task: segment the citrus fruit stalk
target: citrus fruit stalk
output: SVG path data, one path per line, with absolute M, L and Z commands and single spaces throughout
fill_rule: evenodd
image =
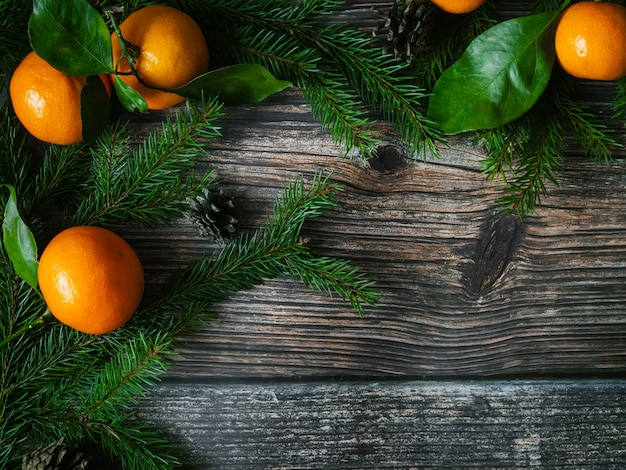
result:
M 185 97 L 166 91 L 176 89 L 207 71 L 209 62 L 209 51 L 202 31 L 194 19 L 185 13 L 172 7 L 161 5 L 152 5 L 141 9 L 128 16 L 119 26 L 121 34 L 131 51 L 135 51 L 133 70 L 127 57 L 123 57 L 121 44 L 116 32 L 112 33 L 113 59 L 117 75 L 129 85 L 140 93 L 146 101 L 149 109 L 163 109 L 184 101 Z

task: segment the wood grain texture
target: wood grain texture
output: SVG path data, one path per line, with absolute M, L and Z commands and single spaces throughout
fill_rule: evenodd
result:
M 494 202 L 502 191 L 501 183 L 487 182 L 479 167 L 485 149 L 469 140 L 453 139 L 437 159 L 409 160 L 392 129 L 381 122 L 375 129 L 385 138 L 378 160 L 344 159 L 341 150 L 321 128 L 297 89 L 276 95 L 259 107 L 228 108 L 222 121 L 224 137 L 210 144 L 200 170 L 214 169 L 225 191 L 234 196 L 242 231 L 253 231 L 269 216 L 273 200 L 283 187 L 301 176 L 310 179 L 316 171 L 328 171 L 346 189 L 340 196 L 341 208 L 305 226 L 303 236 L 319 254 L 347 258 L 375 278 L 383 294 L 380 305 L 361 318 L 339 302 L 311 292 L 290 278 L 278 279 L 214 307 L 218 317 L 212 326 L 187 339 L 170 374 L 178 378 L 374 376 L 452 377 L 554 375 L 620 375 L 626 373 L 626 289 L 626 219 L 624 187 L 626 168 L 622 153 L 610 167 L 591 163 L 572 143 L 556 188 L 551 186 L 536 215 L 521 222 L 502 215 Z M 215 247 L 201 240 L 186 224 L 168 230 L 133 233 L 153 279 L 161 279 L 172 269 Z M 367 31 L 375 27 L 386 4 L 350 2 L 337 20 L 355 24 Z M 613 92 L 610 84 L 584 83 L 579 95 L 605 114 Z M 137 126 L 140 135 L 156 127 L 165 113 L 151 113 Z M 519 6 L 503 2 L 508 15 L 515 15 Z
M 506 468 L 617 469 L 626 467 L 626 409 L 624 401 L 626 385 L 623 381 L 537 382 L 391 382 L 287 384 L 279 383 L 236 385 L 169 384 L 157 387 L 150 402 L 142 402 L 140 416 L 174 436 L 189 459 L 202 469 L 411 469 Z
M 254 231 L 270 215 L 274 199 L 290 182 L 323 170 L 344 186 L 338 209 L 304 226 L 303 238 L 319 254 L 345 258 L 375 278 L 382 293 L 380 304 L 361 317 L 339 301 L 311 291 L 286 276 L 213 306 L 216 320 L 184 341 L 164 382 L 140 403 L 139 419 L 153 423 L 179 445 L 200 468 L 360 468 L 513 468 L 524 467 L 606 469 L 626 468 L 626 382 L 617 379 L 626 376 L 626 155 L 621 149 L 610 166 L 590 162 L 570 138 L 560 177 L 534 215 L 522 221 L 502 213 L 495 203 L 503 184 L 486 180 L 480 169 L 486 150 L 470 138 L 452 138 L 439 157 L 411 161 L 393 129 L 382 121 L 372 128 L 383 138 L 378 159 L 344 158 L 342 150 L 324 131 L 297 90 L 287 90 L 254 107 L 225 108 L 222 138 L 208 144 L 199 171 L 214 170 L 225 192 L 234 197 L 241 232 Z M 126 236 L 144 260 L 150 288 L 155 289 L 170 273 L 219 246 L 200 238 L 190 223 L 181 221 L 168 228 L 127 228 Z M 369 33 L 378 25 L 391 2 L 348 1 L 332 20 L 352 24 Z M 613 85 L 591 82 L 579 84 L 578 98 L 604 116 L 609 116 Z M 153 112 L 133 121 L 138 140 L 156 127 L 171 111 Z M 495 2 L 505 18 L 527 12 L 530 2 Z M 547 377 L 546 381 L 501 380 Z M 564 382 L 557 377 L 577 377 Z
M 339 209 L 304 227 L 303 236 L 318 254 L 345 257 L 375 278 L 383 294 L 379 305 L 361 318 L 340 302 L 315 293 L 288 278 L 277 279 L 216 306 L 217 321 L 186 341 L 169 376 L 186 379 L 361 376 L 393 377 L 600 376 L 626 374 L 626 194 L 626 163 L 621 152 L 611 166 L 592 163 L 572 143 L 559 178 L 559 187 L 549 187 L 549 194 L 538 208 L 538 214 L 522 222 L 503 217 L 495 203 L 503 185 L 486 180 L 479 167 L 485 149 L 467 139 L 452 139 L 439 157 L 418 161 L 408 159 L 392 128 L 381 122 L 375 129 L 385 138 L 378 160 L 343 159 L 341 148 L 324 132 L 297 90 L 288 90 L 255 107 L 226 108 L 222 138 L 210 144 L 199 171 L 214 169 L 227 193 L 234 196 L 242 231 L 252 231 L 264 222 L 280 189 L 301 176 L 310 179 L 316 171 L 332 172 L 333 179 L 344 185 Z M 164 230 L 140 229 L 131 234 L 153 282 L 216 246 L 200 239 L 188 224 L 182 223 Z M 378 22 L 377 9 L 387 4 L 350 2 L 338 20 L 354 21 L 367 30 Z M 579 94 L 604 113 L 613 94 L 612 84 L 584 83 Z M 167 112 L 149 114 L 136 124 L 138 137 L 159 126 Z M 512 12 L 518 3 L 502 2 Z
M 214 169 L 225 191 L 234 197 L 242 231 L 252 231 L 263 223 L 282 188 L 299 177 L 310 179 L 316 171 L 328 171 L 346 190 L 338 196 L 342 207 L 304 227 L 303 236 L 318 254 L 345 257 L 374 277 L 383 294 L 379 305 L 360 319 L 350 308 L 311 291 L 289 278 L 280 278 L 214 307 L 219 318 L 210 327 L 189 338 L 182 349 L 171 374 L 177 377 L 401 376 L 436 377 L 465 376 L 590 375 L 623 374 L 626 370 L 626 316 L 623 308 L 626 300 L 626 196 L 621 189 L 626 178 L 626 164 L 621 156 L 610 166 L 598 165 L 572 152 L 564 163 L 558 187 L 551 187 L 537 214 L 520 222 L 503 216 L 493 201 L 502 193 L 501 183 L 487 181 L 479 168 L 485 151 L 477 144 L 462 139 L 452 140 L 439 157 L 420 161 L 407 159 L 389 127 L 379 126 L 387 140 L 379 160 L 346 159 L 320 127 L 297 91 L 288 91 L 258 107 L 227 109 L 222 138 L 210 144 L 202 169 Z M 147 269 L 161 274 L 216 246 L 201 241 L 192 229 L 183 223 L 172 228 L 135 233 L 137 249 L 146 261 Z M 157 125 L 159 115 L 154 113 L 143 126 Z

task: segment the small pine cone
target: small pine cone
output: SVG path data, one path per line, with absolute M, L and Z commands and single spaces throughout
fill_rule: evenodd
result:
M 205 188 L 202 195 L 187 199 L 189 209 L 186 213 L 187 216 L 198 229 L 201 235 L 221 242 L 225 239 L 230 237 L 235 233 L 238 222 L 236 218 L 231 213 L 234 208 L 233 198 L 226 196 L 222 190 L 214 191 Z
M 34 451 L 23 459 L 22 466 L 22 470 L 96 470 L 95 463 L 76 447 L 68 447 L 63 444 L 64 439 L 62 438 L 57 441 Z
M 412 62 L 425 42 L 430 22 L 429 17 L 432 10 L 432 5 L 429 0 L 394 0 L 393 5 L 388 14 L 383 26 L 376 31 L 376 33 L 386 31 L 386 39 L 387 43 L 385 49 L 406 62 Z

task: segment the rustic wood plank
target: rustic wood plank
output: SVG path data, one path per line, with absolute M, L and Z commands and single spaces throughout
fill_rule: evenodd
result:
M 316 468 L 353 469 L 466 468 L 555 468 L 616 469 L 626 467 L 626 381 L 535 382 L 531 381 L 483 382 L 289 383 L 239 384 L 167 384 L 157 387 L 149 400 L 141 401 L 139 418 L 150 421 L 176 441 L 198 468 L 241 469 Z
M 535 381 L 471 381 L 478 377 L 623 377 L 626 372 L 626 266 L 625 153 L 621 150 L 610 167 L 589 162 L 572 142 L 557 187 L 551 187 L 537 214 L 521 221 L 501 213 L 495 204 L 503 186 L 486 180 L 479 170 L 485 149 L 467 139 L 453 139 L 437 159 L 409 160 L 393 129 L 382 123 L 374 128 L 385 138 L 378 160 L 344 159 L 340 149 L 321 128 L 297 89 L 274 96 L 260 107 L 226 108 L 223 138 L 210 144 L 200 170 L 214 169 L 227 193 L 234 195 L 242 232 L 254 231 L 269 215 L 274 197 L 291 181 L 324 169 L 345 186 L 339 209 L 305 226 L 303 236 L 318 253 L 347 258 L 375 277 L 383 293 L 380 304 L 361 319 L 345 305 L 308 290 L 289 278 L 280 278 L 214 306 L 217 320 L 184 342 L 164 383 L 140 404 L 139 418 L 153 423 L 184 449 L 199 468 L 500 468 L 526 467 L 611 469 L 625 467 L 626 382 L 618 380 Z M 133 229 L 127 234 L 145 261 L 152 289 L 179 266 L 218 246 L 201 239 L 187 223 L 181 222 L 165 229 Z M 390 2 L 347 1 L 345 9 L 329 20 L 354 24 L 366 32 L 376 27 Z M 579 97 L 608 117 L 613 89 L 610 84 L 586 83 L 579 86 Z M 138 137 L 155 128 L 167 112 L 147 114 L 137 125 Z M 526 13 L 530 2 L 497 2 L 505 17 Z M 452 378 L 452 381 L 396 382 L 393 378 Z M 365 382 L 342 382 L 341 378 L 367 377 Z
M 207 145 L 207 154 L 198 171 L 214 169 L 225 191 L 235 197 L 241 232 L 257 229 L 271 212 L 273 200 L 283 187 L 301 176 L 310 179 L 316 171 L 332 172 L 333 179 L 345 186 L 339 209 L 305 226 L 303 236 L 318 253 L 346 258 L 374 277 L 383 294 L 380 304 L 360 319 L 349 307 L 304 288 L 289 278 L 280 278 L 214 307 L 218 319 L 186 341 L 169 376 L 185 378 L 350 377 L 474 377 L 556 375 L 622 376 L 626 371 L 626 236 L 625 153 L 620 150 L 611 166 L 592 163 L 571 143 L 557 187 L 551 187 L 537 214 L 522 221 L 503 216 L 494 202 L 503 190 L 500 182 L 487 182 L 479 167 L 485 149 L 466 138 L 453 138 L 438 158 L 410 160 L 392 128 L 382 122 L 375 128 L 385 140 L 377 160 L 345 159 L 341 148 L 322 130 L 298 90 L 287 90 L 257 107 L 226 108 L 222 138 Z M 217 246 L 202 240 L 186 222 L 162 229 L 133 229 L 127 235 L 144 258 L 152 289 L 177 268 Z M 331 20 L 357 24 L 366 31 L 374 27 L 389 2 L 353 2 Z M 582 83 L 579 95 L 606 115 L 610 107 L 612 84 Z M 133 118 L 138 138 L 157 127 L 170 110 Z M 503 13 L 513 16 L 527 10 L 529 2 L 502 2 Z
M 340 148 L 324 133 L 297 91 L 289 91 L 259 107 L 229 109 L 224 120 L 224 137 L 210 144 L 202 169 L 214 168 L 226 192 L 235 196 L 242 232 L 256 229 L 270 213 L 274 198 L 286 184 L 304 175 L 308 179 L 318 170 L 329 171 L 345 188 L 339 209 L 305 226 L 304 236 L 319 254 L 345 257 L 375 277 L 383 295 L 379 306 L 361 318 L 339 302 L 311 292 L 288 278 L 279 279 L 216 306 L 217 321 L 185 342 L 171 375 L 179 377 L 254 377 L 404 375 L 425 377 L 580 374 L 607 375 L 626 373 L 626 318 L 624 314 L 626 269 L 626 194 L 621 190 L 626 174 L 626 163 L 621 156 L 610 166 L 598 165 L 572 153 L 564 164 L 559 187 L 551 187 L 537 214 L 522 222 L 502 216 L 494 202 L 503 187 L 497 182 L 488 182 L 480 172 L 481 146 L 457 139 L 439 157 L 418 161 L 408 159 L 389 128 L 379 127 L 389 137 L 379 160 L 344 159 Z M 155 280 L 216 245 L 202 241 L 190 226 L 182 223 L 171 228 L 137 230 L 132 236 Z M 153 114 L 143 126 L 157 126 L 159 114 Z

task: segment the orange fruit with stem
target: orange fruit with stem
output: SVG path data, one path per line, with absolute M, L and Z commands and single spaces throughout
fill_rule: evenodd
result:
M 193 18 L 183 12 L 172 7 L 161 5 L 151 5 L 143 8 L 129 15 L 119 26 L 123 40 L 128 44 L 127 48 L 134 57 L 134 67 L 136 75 L 132 74 L 128 58 L 122 56 L 122 47 L 115 31 L 112 35 L 113 60 L 118 76 L 133 88 L 142 94 L 150 109 L 163 109 L 184 101 L 185 97 L 166 91 L 178 88 L 207 71 L 209 62 L 209 52 L 203 32 Z
M 9 92 L 15 113 L 22 124 L 33 136 L 45 142 L 62 145 L 67 145 L 77 143 L 83 140 L 83 123 L 81 115 L 81 93 L 87 82 L 87 78 L 80 76 L 71 76 L 59 71 L 51 66 L 33 51 L 28 54 L 17 67 L 10 80 Z M 111 93 L 111 82 L 107 75 L 100 76 L 110 97 Z
M 124 239 L 110 230 L 92 226 L 77 226 L 62 231 L 51 240 L 41 255 L 38 270 L 38 279 L 40 288 L 50 312 L 61 322 L 82 332 L 92 334 L 103 334 L 113 331 L 127 322 L 136 310 L 142 298 L 144 289 L 144 274 L 142 265 L 136 253 Z
M 616 3 L 591 1 L 586 1 L 573 4 L 564 11 L 557 26 L 555 37 L 555 46 L 557 59 L 562 68 L 571 75 L 578 78 L 596 80 L 616 80 L 626 75 L 626 7 Z
M 484 4 L 487 0 L 432 0 L 430 1 L 441 9 L 449 13 L 456 14 L 462 14 L 469 13 L 477 9 Z

